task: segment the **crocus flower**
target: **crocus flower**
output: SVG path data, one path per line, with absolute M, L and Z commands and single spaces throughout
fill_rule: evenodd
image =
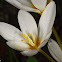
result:
M 32 16 L 32 15 L 25 11 L 21 10 L 19 11 L 18 16 L 18 20 L 21 30 L 21 31 L 15 27 L 9 24 L 2 22 L 0 22 L 0 35 L 7 40 L 6 44 L 12 48 L 16 50 L 23 51 L 20 53 L 27 56 L 31 56 L 36 54 L 37 52 L 38 54 L 39 49 L 45 45 L 50 37 L 50 36 L 52 32 L 52 27 L 54 22 L 56 11 L 56 7 L 54 2 L 52 2 L 54 1 L 50 2 L 42 14 L 42 16 L 41 16 L 39 21 L 38 28 L 37 27 L 36 23 L 33 17 Z
M 41 14 L 47 5 L 47 4 L 51 2 L 53 0 L 5 0 L 17 8 L 20 9 L 33 12 L 40 13 Z
M 51 40 L 48 42 L 48 49 L 53 58 L 56 59 L 57 62 L 62 62 L 62 51 L 59 46 L 56 42 L 57 41 L 52 40 L 54 39 L 49 39 Z

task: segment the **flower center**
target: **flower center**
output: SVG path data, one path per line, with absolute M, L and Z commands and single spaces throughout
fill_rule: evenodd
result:
M 21 33 L 21 36 L 23 36 L 27 43 L 30 47 L 28 48 L 33 49 L 38 49 L 38 47 L 40 44 L 40 40 L 38 39 L 36 40 L 33 34 L 34 33 L 29 33 L 27 37 L 25 34 Z M 31 37 L 28 36 L 32 35 L 31 36 Z M 23 41 L 22 39 L 21 41 Z

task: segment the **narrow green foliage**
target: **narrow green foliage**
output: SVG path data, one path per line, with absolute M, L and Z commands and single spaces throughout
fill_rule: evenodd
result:
M 27 60 L 27 62 L 38 62 L 38 61 L 33 55 L 31 58 L 30 56 Z

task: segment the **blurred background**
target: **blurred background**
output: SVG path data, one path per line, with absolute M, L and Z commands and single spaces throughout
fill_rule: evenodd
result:
M 2 38 L 0 35 L 0 59 L 2 62 L 10 62 L 11 59 L 11 56 L 13 58 L 13 62 L 17 62 L 17 60 L 11 55 L 15 53 L 16 58 L 18 59 L 19 62 L 30 62 L 28 59 L 28 58 L 31 58 L 31 60 L 33 60 L 33 61 L 31 61 L 31 62 L 51 62 L 43 55 L 41 53 L 39 53 L 34 56 L 35 60 L 32 59 L 32 57 L 23 56 L 23 55 L 21 55 L 19 51 L 16 51 L 11 49 L 9 50 L 8 48 L 10 48 L 5 44 L 6 40 Z M 3 0 L 0 0 L 0 22 L 5 22 L 10 24 L 20 29 L 19 24 L 18 24 L 18 19 L 17 19 L 17 16 L 19 9 L 16 8 L 10 4 Z M 57 9 L 56 18 L 55 20 L 54 26 L 60 38 L 60 39 L 62 41 L 62 0 L 54 0 L 56 4 L 56 6 L 57 8 L 56 9 Z M 33 16 L 35 19 L 38 25 L 38 20 L 39 20 L 40 16 L 39 14 L 34 13 L 30 12 Z M 50 53 L 48 52 L 47 44 L 42 48 L 45 52 L 51 56 Z M 55 40 L 57 39 L 55 38 L 54 34 L 52 33 L 51 38 L 53 38 Z M 10 53 L 11 52 L 11 50 L 14 51 L 14 53 Z M 39 17 L 38 16 L 39 16 Z M 10 54 L 9 54 L 10 53 Z

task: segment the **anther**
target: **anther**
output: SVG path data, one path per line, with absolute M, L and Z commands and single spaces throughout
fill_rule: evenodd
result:
M 28 33 L 28 37 L 30 34 L 31 33 Z
M 23 41 L 22 39 L 21 41 Z

